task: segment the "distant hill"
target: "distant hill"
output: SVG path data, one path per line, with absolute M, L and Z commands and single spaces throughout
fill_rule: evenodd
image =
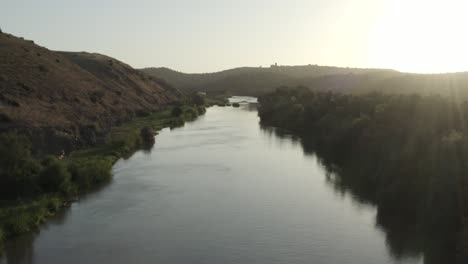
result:
M 156 77 L 163 78 L 181 90 L 192 91 L 223 92 L 246 95 L 256 95 L 270 91 L 278 86 L 287 85 L 295 85 L 300 79 L 313 78 L 334 75 L 355 73 L 394 72 L 390 70 L 372 69 L 345 68 L 311 65 L 303 66 L 272 66 L 268 68 L 254 67 L 243 67 L 214 73 L 192 74 L 181 73 L 167 68 L 150 68 L 142 69 L 142 71 Z
M 394 72 L 379 72 L 377 73 L 358 74 L 336 75 L 324 76 L 316 78 L 308 78 L 296 80 L 296 84 L 307 86 L 313 90 L 337 92 L 355 94 L 365 94 L 371 92 L 378 92 L 396 94 L 410 94 L 429 95 L 438 94 L 444 96 L 468 98 L 468 72 L 441 74 L 417 74 Z
M 259 95 L 272 91 L 280 86 L 306 86 L 313 90 L 359 94 L 377 91 L 385 93 L 412 94 L 440 94 L 446 96 L 468 96 L 468 73 L 430 74 L 420 74 L 402 73 L 397 71 L 384 69 L 369 69 L 345 68 L 311 65 L 304 66 L 273 66 L 269 68 L 261 68 L 245 67 L 213 73 L 199 74 L 188 74 L 175 71 L 165 68 L 146 68 L 141 71 L 165 79 L 176 87 L 186 91 L 200 91 L 220 93 L 224 92 L 237 95 Z
M 62 52 L 55 52 L 13 35 L 0 33 L 0 132 L 5 131 L 18 130 L 33 135 L 33 145 L 38 149 L 45 149 L 49 151 L 56 151 L 62 147 L 69 148 L 88 143 L 106 135 L 111 126 L 130 119 L 136 115 L 155 110 L 180 99 L 181 93 L 163 81 L 135 69 L 113 58 L 98 54 Z

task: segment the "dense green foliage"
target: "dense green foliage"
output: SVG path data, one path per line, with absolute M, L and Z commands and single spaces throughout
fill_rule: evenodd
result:
M 44 191 L 49 193 L 51 192 L 66 193 L 64 194 L 70 193 L 71 183 L 71 175 L 67 168 L 66 164 L 56 159 L 48 160 L 43 169 L 40 173 L 38 178 L 40 187 Z
M 34 183 L 37 181 L 36 177 L 40 170 L 40 165 L 36 160 L 31 157 L 30 145 L 27 138 L 10 133 L 0 135 L 0 198 L 14 198 L 18 196 L 24 196 L 33 193 L 37 191 L 37 187 Z
M 183 110 L 179 107 L 174 107 L 171 112 L 172 116 L 177 117 L 181 116 L 183 114 Z
M 120 158 L 127 156 L 136 150 L 143 147 L 144 141 L 141 132 L 143 128 L 154 131 L 167 127 L 171 127 L 183 125 L 185 121 L 192 120 L 205 112 L 204 106 L 195 104 L 175 107 L 171 109 L 142 116 L 120 126 L 112 128 L 109 138 L 107 143 L 75 151 L 62 159 L 52 156 L 48 156 L 41 159 L 31 156 L 31 145 L 26 137 L 13 133 L 0 134 L 0 254 L 3 240 L 24 233 L 34 230 L 50 216 L 54 214 L 76 196 L 109 181 L 112 177 L 111 172 L 112 165 Z M 173 109 L 177 109 L 181 112 L 175 118 Z
M 390 231 L 396 226 L 404 225 L 408 234 L 416 230 L 430 236 L 440 234 L 455 234 L 460 211 L 459 201 L 465 199 L 460 189 L 468 171 L 468 129 L 465 125 L 468 121 L 468 103 L 437 96 L 395 95 L 372 94 L 356 96 L 327 93 L 316 93 L 304 88 L 280 88 L 275 92 L 260 98 L 260 105 L 259 113 L 262 123 L 286 129 L 300 135 L 306 150 L 318 154 L 330 172 L 339 176 L 333 180 L 334 186 L 343 191 L 350 190 L 360 199 L 376 205 L 378 210 L 378 223 Z M 418 244 L 421 251 L 426 246 L 420 240 Z M 434 238 L 427 241 L 439 241 Z

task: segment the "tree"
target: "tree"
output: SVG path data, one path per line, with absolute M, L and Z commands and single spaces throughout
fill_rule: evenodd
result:
M 56 159 L 49 161 L 47 166 L 41 172 L 39 176 L 39 182 L 42 189 L 46 192 L 58 192 L 69 193 L 71 186 L 71 175 L 66 166 L 64 162 Z
M 205 101 L 204 97 L 197 93 L 193 93 L 195 94 L 192 94 L 191 99 L 194 104 L 198 106 L 202 106 L 205 105 Z
M 173 108 L 171 113 L 173 117 L 180 117 L 182 115 L 183 111 L 180 107 L 177 106 Z
M 28 195 L 33 193 L 36 189 L 34 182 L 36 177 L 40 170 L 40 164 L 31 156 L 30 149 L 30 144 L 27 138 L 13 133 L 0 134 L 0 197 L 5 198 L 14 198 L 21 195 Z

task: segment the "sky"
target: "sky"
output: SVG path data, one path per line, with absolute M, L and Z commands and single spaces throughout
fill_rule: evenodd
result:
M 465 28 L 468 24 L 468 4 L 461 0 L 264 0 L 240 0 L 234 1 L 212 0 L 79 0 L 0 0 L 0 26 L 3 31 L 32 40 L 41 45 L 53 50 L 95 52 L 105 54 L 125 62 L 136 68 L 151 67 L 167 67 L 184 72 L 212 72 L 242 66 L 268 66 L 276 62 L 280 65 L 304 65 L 309 64 L 369 68 L 390 68 L 402 71 L 423 73 L 468 71 L 468 35 Z

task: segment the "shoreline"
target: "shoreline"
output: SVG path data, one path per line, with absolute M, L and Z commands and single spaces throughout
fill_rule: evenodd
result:
M 73 191 L 67 194 L 55 193 L 45 194 L 26 199 L 18 199 L 14 201 L 1 201 L 0 206 L 0 259 L 5 254 L 4 247 L 7 242 L 23 234 L 39 231 L 42 224 L 62 210 L 66 210 L 71 204 L 79 200 L 82 195 L 91 192 L 112 179 L 111 171 L 113 166 L 119 159 L 127 157 L 139 150 L 153 147 L 154 142 L 147 142 L 142 134 L 142 130 L 149 128 L 155 138 L 160 130 L 168 127 L 173 128 L 182 126 L 186 123 L 194 120 L 205 113 L 206 108 L 202 106 L 183 105 L 152 113 L 147 116 L 135 118 L 119 126 L 113 127 L 109 135 L 109 140 L 104 144 L 84 148 L 72 151 L 69 155 L 61 159 L 73 176 L 76 174 L 81 176 L 73 185 Z M 181 112 L 174 116 L 174 108 L 180 108 Z

